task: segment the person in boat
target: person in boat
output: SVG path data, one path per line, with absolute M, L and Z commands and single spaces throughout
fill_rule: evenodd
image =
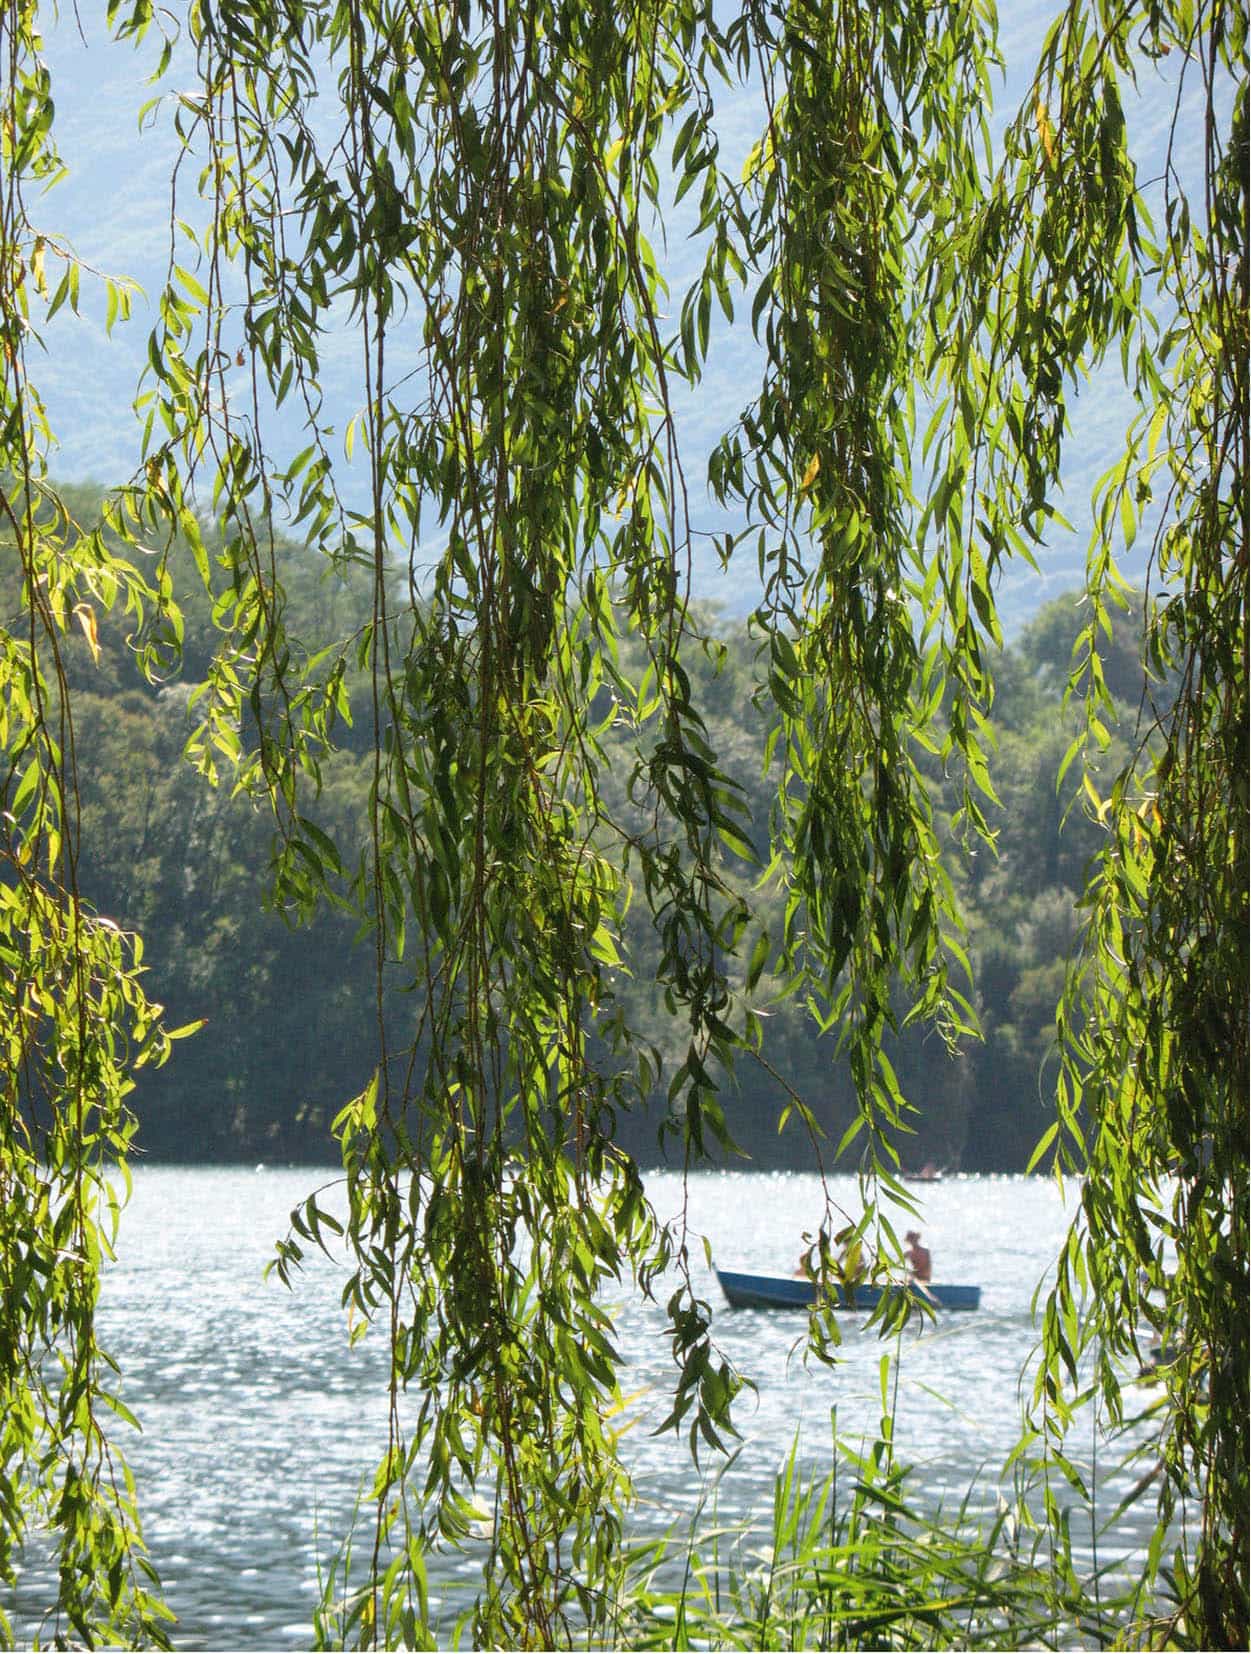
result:
M 921 1244 L 921 1234 L 916 1231 L 909 1231 L 906 1236 L 904 1255 L 909 1264 L 914 1280 L 922 1284 L 929 1283 L 932 1277 L 932 1259 L 930 1251 Z

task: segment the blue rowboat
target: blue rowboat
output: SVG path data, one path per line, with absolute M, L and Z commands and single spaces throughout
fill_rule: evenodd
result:
M 735 1308 L 801 1309 L 811 1306 L 815 1297 L 814 1283 L 805 1278 L 769 1277 L 717 1269 L 717 1276 L 728 1303 Z M 836 1308 L 851 1311 L 868 1311 L 876 1307 L 884 1293 L 907 1291 L 937 1307 L 952 1311 L 973 1311 L 979 1309 L 981 1288 L 976 1286 L 937 1283 L 896 1285 L 878 1285 L 863 1283 L 852 1287 L 839 1285 Z

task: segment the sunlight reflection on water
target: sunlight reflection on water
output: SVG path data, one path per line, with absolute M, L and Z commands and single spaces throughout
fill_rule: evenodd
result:
M 291 1208 L 326 1176 L 308 1169 L 244 1171 L 145 1167 L 136 1175 L 134 1200 L 123 1218 L 119 1262 L 109 1269 L 101 1304 L 102 1341 L 122 1366 L 124 1398 L 143 1423 L 143 1434 L 124 1443 L 136 1474 L 148 1540 L 178 1620 L 177 1646 L 308 1647 L 321 1572 L 349 1527 L 362 1479 L 371 1475 L 386 1438 L 386 1350 L 378 1332 L 349 1349 L 339 1267 L 314 1258 L 293 1293 L 261 1275 Z M 1019 1374 L 1035 1342 L 1030 1299 L 1068 1223 L 1059 1191 L 1045 1179 L 955 1178 L 923 1188 L 923 1226 L 940 1280 L 980 1284 L 983 1308 L 883 1342 L 856 1317 L 845 1317 L 840 1363 L 830 1370 L 801 1356 L 804 1316 L 727 1309 L 695 1235 L 706 1236 L 717 1264 L 789 1275 L 805 1230 L 814 1231 L 823 1217 L 819 1179 L 795 1174 L 726 1173 L 693 1176 L 687 1198 L 695 1285 L 715 1310 L 715 1336 L 727 1356 L 757 1384 L 738 1407 L 741 1452 L 720 1478 L 716 1498 L 721 1520 L 768 1515 L 774 1474 L 798 1438 L 801 1461 L 816 1474 L 828 1468 L 832 1409 L 844 1440 L 872 1438 L 881 1412 L 880 1363 L 890 1353 L 898 1453 L 916 1467 L 928 1499 L 953 1508 L 980 1477 L 974 1508 L 994 1510 L 998 1473 L 1020 1429 Z M 695 1470 L 684 1438 L 654 1436 L 674 1373 L 661 1310 L 622 1292 L 616 1308 L 624 1394 L 639 1392 L 623 1451 L 639 1485 L 638 1532 L 657 1533 L 690 1516 L 723 1467 L 706 1451 Z M 433 1561 L 431 1585 L 458 1609 L 469 1598 L 479 1561 L 471 1556 Z M 667 1172 L 648 1177 L 648 1190 L 663 1220 L 682 1210 L 681 1181 Z M 1130 1518 L 1103 1541 L 1131 1551 L 1143 1535 Z M 854 1178 L 830 1180 L 833 1196 L 849 1208 L 856 1199 Z M 41 1570 L 32 1552 L 26 1586 L 38 1587 Z M 18 1613 L 31 1596 L 19 1588 Z

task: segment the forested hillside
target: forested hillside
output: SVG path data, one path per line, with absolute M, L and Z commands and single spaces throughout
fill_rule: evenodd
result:
M 117 616 L 81 625 L 66 655 L 75 699 L 83 829 L 79 872 L 85 897 L 101 912 L 142 936 L 150 983 L 174 1025 L 205 1022 L 165 1068 L 139 1076 L 140 1146 L 151 1158 L 333 1160 L 332 1119 L 339 1105 L 362 1088 L 375 1061 L 377 959 L 370 943 L 358 944 L 354 893 L 369 815 L 375 715 L 366 674 L 345 658 L 341 718 L 306 837 L 312 855 L 328 854 L 315 829 L 334 842 L 343 865 L 342 910 L 301 923 L 294 891 L 285 911 L 267 899 L 274 822 L 226 785 L 206 789 L 184 756 L 191 703 L 215 643 L 209 599 L 188 608 L 180 661 L 166 682 L 150 685 L 135 667 L 134 642 Z M 1082 717 L 1063 708 L 1063 689 L 1082 616 L 1073 597 L 1044 608 L 999 661 L 995 718 L 998 857 L 945 832 L 950 870 L 966 916 L 972 999 L 985 1037 L 951 1059 L 934 1031 L 911 1030 L 889 1049 L 905 1093 L 915 1106 L 914 1133 L 897 1141 L 902 1166 L 1021 1171 L 1045 1125 L 1054 1058 L 1054 1018 L 1088 861 L 1100 834 L 1072 768 L 1059 788 L 1056 777 Z M 817 1148 L 796 1114 L 778 1131 L 789 1088 L 810 1108 L 824 1135 L 817 1147 L 828 1165 L 856 1111 L 835 1027 L 821 1033 L 803 1002 L 774 999 L 780 984 L 763 974 L 750 992 L 763 1035 L 759 1061 L 747 1061 L 721 1091 L 729 1138 L 759 1167 L 813 1165 Z M 743 849 L 763 854 L 776 777 L 764 773 L 768 720 L 755 706 L 763 665 L 750 625 L 719 626 L 720 653 L 699 655 L 696 702 L 707 709 L 707 744 L 744 787 Z M 302 548 L 278 541 L 277 572 L 289 633 L 311 652 L 368 618 L 371 578 L 326 580 Z M 632 911 L 614 984 L 630 1023 L 657 1051 L 663 1076 L 679 1066 L 687 1034 L 657 984 L 654 933 L 641 902 Z M 1105 667 L 1126 730 L 1141 716 L 1140 615 L 1132 606 L 1120 619 Z M 636 816 L 622 709 L 600 688 L 609 795 L 619 821 Z M 646 1113 L 622 1113 L 616 1139 L 646 1165 L 665 1154 L 668 1101 L 658 1088 Z M 414 971 L 391 959 L 381 966 L 390 1005 L 402 1008 Z M 760 864 L 726 851 L 733 883 L 745 891 L 763 875 Z M 777 878 L 765 881 L 764 916 L 776 935 L 782 924 L 783 891 Z M 745 996 L 754 933 L 739 937 L 731 980 Z M 931 765 L 949 814 L 958 807 L 958 778 Z M 97 502 L 83 489 L 68 496 L 84 521 L 95 520 Z M 1115 733 L 1105 761 L 1117 769 L 1128 751 Z M 10 625 L 17 585 L 6 569 Z

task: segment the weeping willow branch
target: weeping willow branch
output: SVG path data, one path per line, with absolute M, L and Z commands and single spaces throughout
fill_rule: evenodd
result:
M 910 1111 L 882 1045 L 904 1022 L 929 1019 L 951 1044 L 974 1030 L 961 924 L 928 781 L 935 764 L 962 777 L 960 832 L 989 843 L 997 577 L 1049 534 L 1075 383 L 1119 353 L 1142 413 L 1099 501 L 1075 683 L 1101 740 L 1100 636 L 1119 589 L 1113 538 L 1163 486 L 1152 647 L 1181 690 L 1098 810 L 1108 846 L 1090 884 L 1088 938 L 1059 1010 L 1065 1057 L 1054 1143 L 1085 1174 L 1085 1206 L 1044 1325 L 1045 1440 L 1057 1465 L 1088 1336 L 1107 1408 L 1120 1406 L 1114 1356 L 1146 1314 L 1185 1352 L 1170 1380 L 1163 1524 L 1179 1498 L 1202 1500 L 1202 1539 L 1175 1569 L 1187 1635 L 1224 1641 L 1244 1625 L 1246 1345 L 1245 690 L 1245 12 L 1220 4 L 1143 11 L 1071 4 L 1049 33 L 1032 91 L 994 161 L 986 118 L 997 50 L 989 7 L 799 0 L 724 14 L 699 0 L 612 6 L 601 0 L 222 0 L 181 18 L 187 72 L 163 108 L 182 149 L 172 182 L 170 263 L 137 404 L 145 422 L 138 468 L 106 508 L 110 535 L 163 548 L 151 581 L 59 514 L 42 472 L 49 436 L 25 369 L 30 307 L 76 301 L 77 265 L 27 221 L 20 182 L 56 171 L 31 5 L 6 8 L 5 215 L 0 234 L 8 530 L 31 598 L 27 631 L 4 633 L 13 1072 L 5 1129 L 6 1211 L 37 1213 L 12 1256 L 72 1238 L 74 1292 L 19 1298 L 5 1371 L 26 1458 L 53 1406 L 34 1372 L 43 1332 L 71 1338 L 68 1389 L 93 1469 L 64 1496 L 65 1611 L 78 1631 L 154 1631 L 156 1607 L 137 1581 L 137 1521 L 94 1423 L 103 1395 L 92 1331 L 96 1188 L 129 1139 L 126 1066 L 166 1049 L 130 943 L 77 900 L 72 716 L 58 641 L 112 601 L 127 605 L 150 674 L 176 660 L 181 628 L 168 551 L 185 540 L 221 631 L 188 751 L 210 783 L 227 777 L 273 811 L 275 903 L 294 918 L 346 904 L 375 950 L 377 1063 L 335 1121 L 347 1199 L 348 1300 L 389 1338 L 389 1441 L 371 1487 L 372 1541 L 334 1630 L 365 1645 L 430 1641 L 424 1557 L 438 1545 L 480 1544 L 485 1565 L 468 1626 L 477 1645 L 555 1646 L 585 1632 L 611 1641 L 631 1489 L 617 1452 L 618 1360 L 604 1290 L 623 1279 L 651 1294 L 668 1269 L 674 1428 L 696 1453 L 724 1445 L 741 1379 L 719 1353 L 690 1269 L 686 1224 L 661 1227 L 613 1127 L 659 1092 L 684 1166 L 731 1142 L 721 1096 L 760 1028 L 748 1000 L 766 969 L 835 1033 L 860 1103 L 845 1141 L 885 1253 L 898 1249 L 884 1213 Z M 761 371 L 709 460 L 710 490 L 742 523 L 720 550 L 758 568 L 759 693 L 778 785 L 760 877 L 786 894 L 783 933 L 768 935 L 729 865 L 754 856 L 743 782 L 713 748 L 689 663 L 715 645 L 689 604 L 696 493 L 678 445 L 675 407 L 705 373 L 715 311 L 748 305 Z M 1170 166 L 1163 235 L 1151 228 L 1131 159 L 1123 89 L 1170 51 L 1205 85 L 1204 206 L 1185 201 Z M 313 819 L 353 667 L 369 672 L 373 770 L 365 851 L 353 865 Z M 315 650 L 289 632 L 275 543 L 282 524 L 328 572 L 368 567 L 373 605 L 364 626 Z M 658 991 L 681 1038 L 669 1066 L 629 1025 L 615 991 L 630 903 L 641 901 L 659 946 Z M 670 297 L 655 247 L 685 197 L 697 202 L 702 266 L 689 292 Z M 725 90 L 758 98 L 760 133 L 740 176 L 722 167 L 716 109 Z M 338 433 L 320 384 L 328 352 L 353 352 L 360 408 Z M 278 1250 L 280 1275 L 341 1228 L 313 1195 Z M 140 39 L 156 25 L 147 2 L 110 0 L 116 35 Z M 606 782 L 608 732 L 632 754 L 624 807 Z M 300 451 L 281 452 L 279 415 L 298 411 Z M 49 1144 L 64 1182 L 35 1196 Z M 826 1232 L 812 1253 L 822 1279 L 837 1269 Z M 66 282 L 46 290 L 53 247 Z

